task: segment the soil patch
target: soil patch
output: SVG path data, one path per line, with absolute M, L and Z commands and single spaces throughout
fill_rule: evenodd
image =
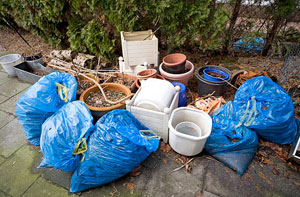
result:
M 92 93 L 85 99 L 85 103 L 90 106 L 97 107 L 109 107 L 114 105 L 105 101 L 103 96 L 101 92 L 99 91 L 100 92 Z M 122 92 L 109 90 L 104 90 L 106 96 L 109 100 L 113 101 L 117 101 L 127 96 Z

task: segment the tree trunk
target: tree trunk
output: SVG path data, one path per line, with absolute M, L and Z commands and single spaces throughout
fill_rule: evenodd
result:
M 282 24 L 282 20 L 283 21 L 280 17 L 276 17 L 274 21 L 273 20 L 273 25 L 270 31 L 268 31 L 265 41 L 265 43 L 262 50 L 261 55 L 263 56 L 267 56 L 268 52 L 271 47 L 272 43 L 273 42 L 276 35 Z
M 223 48 L 223 53 L 226 54 L 228 53 L 228 49 L 230 42 L 231 42 L 234 28 L 235 25 L 238 17 L 241 6 L 242 0 L 236 0 L 235 3 L 234 8 L 232 14 L 232 16 L 230 20 L 229 28 L 227 29 L 224 43 Z

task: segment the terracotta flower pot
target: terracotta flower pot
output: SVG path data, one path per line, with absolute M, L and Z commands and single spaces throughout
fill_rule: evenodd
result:
M 88 105 L 85 103 L 85 99 L 92 93 L 94 93 L 100 91 L 98 87 L 96 85 L 89 88 L 82 93 L 80 97 L 80 101 L 84 102 L 95 118 L 96 119 L 98 119 L 105 114 L 110 111 L 116 109 L 124 107 L 125 103 L 125 101 L 109 107 L 95 107 Z M 130 89 L 123 85 L 115 83 L 104 83 L 99 85 L 105 90 L 119 91 L 123 93 L 127 96 L 131 95 L 131 93 Z
M 137 78 L 141 80 L 142 80 L 155 77 L 157 74 L 157 70 L 155 69 L 148 69 L 141 71 L 137 73 Z
M 135 83 L 136 87 L 139 88 L 140 88 L 141 82 L 141 80 L 137 79 L 136 78 Z M 160 80 L 167 80 L 162 76 L 157 74 L 155 77 L 152 78 L 162 79 Z
M 88 81 L 88 79 L 84 77 L 79 75 L 77 78 L 73 73 L 72 75 L 76 78 L 77 82 L 79 81 L 77 80 L 81 81 L 79 83 L 83 83 L 83 82 L 90 81 L 89 79 Z M 100 79 L 97 75 L 97 78 L 95 75 L 91 74 L 83 74 L 90 78 L 91 78 L 95 80 L 99 83 L 100 83 Z M 76 98 L 78 100 L 81 94 L 82 93 L 84 92 L 80 91 L 79 90 L 78 88 L 77 91 Z M 77 88 L 79 87 L 79 84 L 78 84 Z M 92 80 L 91 82 L 93 83 Z
M 185 65 L 185 69 L 189 70 L 188 71 L 182 74 L 177 74 L 169 73 L 163 69 L 163 63 L 160 64 L 159 69 L 160 72 L 163 77 L 167 80 L 171 82 L 178 82 L 182 83 L 187 86 L 188 84 L 188 80 L 193 76 L 194 70 L 194 66 L 191 62 L 187 60 Z
M 176 53 L 168 55 L 163 58 L 163 62 L 165 69 L 168 73 L 179 74 L 180 74 L 185 72 L 186 56 L 183 54 L 179 53 Z
M 98 76 L 96 77 L 95 75 L 86 73 L 87 74 L 83 74 L 86 76 L 95 80 L 96 80 L 99 84 L 100 80 Z M 79 75 L 78 78 L 80 81 L 88 81 L 88 79 L 84 77 Z

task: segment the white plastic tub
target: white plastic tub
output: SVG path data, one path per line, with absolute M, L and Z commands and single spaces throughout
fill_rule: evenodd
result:
M 156 79 L 154 78 L 149 78 L 151 79 L 143 80 L 141 85 L 142 89 L 141 90 L 134 101 L 134 106 L 140 107 L 146 109 L 158 111 L 163 112 L 166 107 L 169 107 L 176 92 L 175 87 L 169 82 L 165 80 Z
M 181 107 L 174 110 L 171 115 L 170 119 L 168 123 L 169 131 L 169 143 L 173 150 L 180 154 L 187 156 L 193 156 L 199 154 L 203 149 L 207 139 L 211 133 L 212 123 L 212 119 L 208 114 L 203 111 L 195 109 L 185 107 Z M 195 124 L 200 127 L 201 135 L 192 135 L 185 133 L 178 132 L 175 128 L 179 124 L 183 122 L 191 122 Z
M 139 94 L 143 88 L 143 86 L 141 86 L 131 100 L 127 100 L 126 103 L 126 109 L 134 115 L 137 120 L 138 120 L 147 127 L 152 130 L 155 134 L 159 136 L 163 139 L 165 143 L 168 143 L 169 131 L 168 126 L 168 122 L 172 111 L 178 107 L 179 89 L 178 89 L 173 97 L 171 102 L 169 106 L 165 108 L 164 108 L 163 112 L 160 112 L 155 110 L 147 109 L 136 106 L 134 106 L 134 102 L 136 98 Z
M 17 54 L 8 54 L 10 55 L 6 55 L 2 57 L 0 57 L 0 63 L 4 69 L 8 74 L 8 75 L 14 77 L 12 76 L 16 76 L 16 73 L 14 69 L 14 66 L 19 64 L 23 62 L 22 57 L 21 55 Z

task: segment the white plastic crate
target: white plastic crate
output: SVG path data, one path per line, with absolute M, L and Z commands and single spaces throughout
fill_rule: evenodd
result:
M 142 87 L 141 87 L 134 96 L 131 100 L 127 100 L 126 103 L 126 109 L 133 114 L 136 118 L 138 120 L 143 124 L 150 129 L 157 135 L 161 137 L 164 141 L 164 142 L 168 143 L 168 138 L 169 134 L 168 123 L 170 116 L 173 110 L 177 108 L 178 106 L 179 91 L 176 92 L 169 107 L 164 109 L 164 112 L 162 112 L 151 110 L 146 109 L 134 106 L 133 105 L 134 102 L 136 97 L 139 93 L 140 92 Z
M 123 55 L 123 59 L 119 59 L 121 72 L 126 72 L 124 73 L 135 75 L 137 72 L 147 68 L 143 66 L 145 62 L 150 65 L 153 64 L 156 68 L 158 65 L 158 40 L 154 34 L 152 34 L 152 29 L 147 31 L 127 32 L 122 31 L 121 34 L 122 51 Z

